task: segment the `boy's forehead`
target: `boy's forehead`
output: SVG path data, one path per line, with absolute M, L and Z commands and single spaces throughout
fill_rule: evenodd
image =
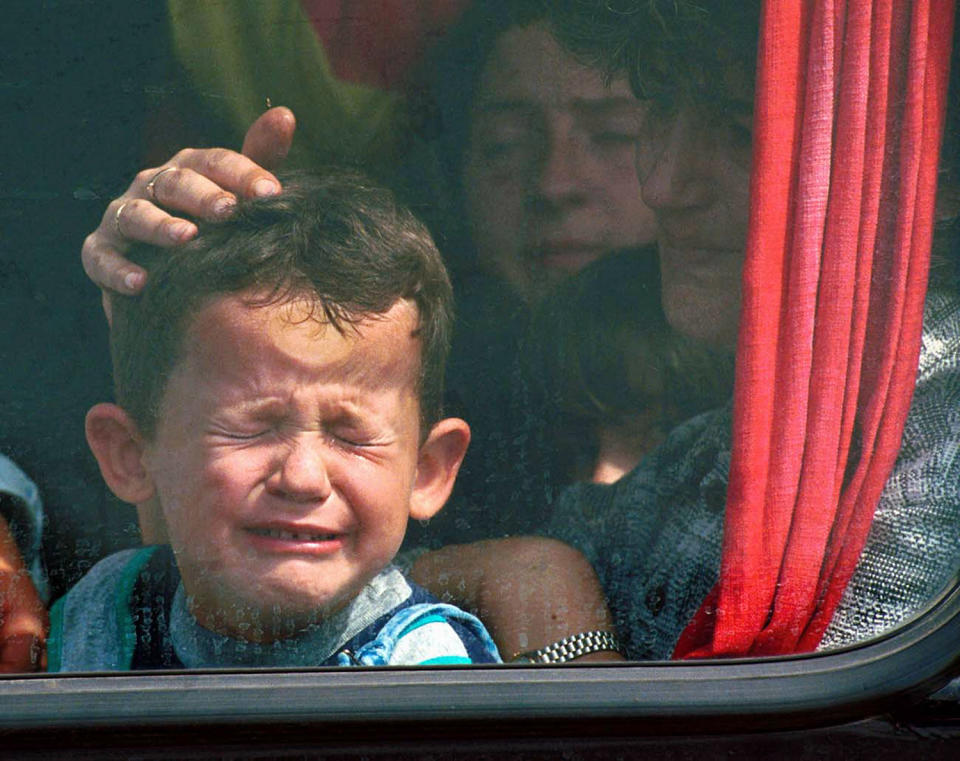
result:
M 207 302 L 196 314 L 187 330 L 188 338 L 185 353 L 195 355 L 194 359 L 220 364 L 226 359 L 234 359 L 248 365 L 285 359 L 305 369 L 323 367 L 363 370 L 365 364 L 374 364 L 399 371 L 412 355 L 419 360 L 419 353 L 411 350 L 411 342 L 415 342 L 418 317 L 417 306 L 409 300 L 399 299 L 383 313 L 360 316 L 335 326 L 330 323 L 316 298 L 293 297 L 277 301 L 255 291 L 218 296 Z

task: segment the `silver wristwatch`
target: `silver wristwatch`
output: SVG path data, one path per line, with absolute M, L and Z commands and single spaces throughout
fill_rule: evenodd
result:
M 535 650 L 518 653 L 508 662 L 513 663 L 529 663 L 552 664 L 564 663 L 585 655 L 597 652 L 621 652 L 620 642 L 616 634 L 609 631 L 595 630 L 571 635 L 551 644 Z

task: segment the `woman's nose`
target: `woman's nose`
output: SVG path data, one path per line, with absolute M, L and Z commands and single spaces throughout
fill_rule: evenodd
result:
M 568 115 L 553 119 L 546 132 L 535 183 L 535 197 L 550 206 L 558 206 L 581 198 L 585 195 L 589 169 L 587 163 L 590 159 L 587 153 L 583 135 L 579 135 Z
M 713 148 L 710 138 L 710 127 L 692 114 L 681 111 L 655 134 L 640 136 L 636 151 L 637 174 L 641 184 L 641 195 L 644 203 L 655 211 L 669 211 L 691 206 L 701 206 L 706 202 L 710 185 L 709 175 Z

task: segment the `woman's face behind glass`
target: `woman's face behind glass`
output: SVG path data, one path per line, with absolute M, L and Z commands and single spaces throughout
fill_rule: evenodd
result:
M 561 49 L 545 22 L 508 29 L 498 41 L 482 73 L 473 110 L 471 135 L 463 166 L 463 185 L 467 216 L 481 268 L 506 280 L 525 300 L 534 301 L 550 283 L 585 266 L 610 250 L 652 243 L 655 234 L 653 216 L 641 200 L 634 162 L 635 144 L 639 127 L 639 108 L 624 78 L 605 86 L 601 72 L 582 65 Z

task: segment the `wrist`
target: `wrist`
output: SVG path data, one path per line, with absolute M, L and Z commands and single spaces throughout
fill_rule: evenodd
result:
M 605 653 L 613 655 L 623 655 L 618 636 L 614 632 L 603 630 L 592 630 L 571 635 L 538 649 L 517 653 L 508 661 L 512 663 L 559 664 L 568 662 L 598 653 Z

